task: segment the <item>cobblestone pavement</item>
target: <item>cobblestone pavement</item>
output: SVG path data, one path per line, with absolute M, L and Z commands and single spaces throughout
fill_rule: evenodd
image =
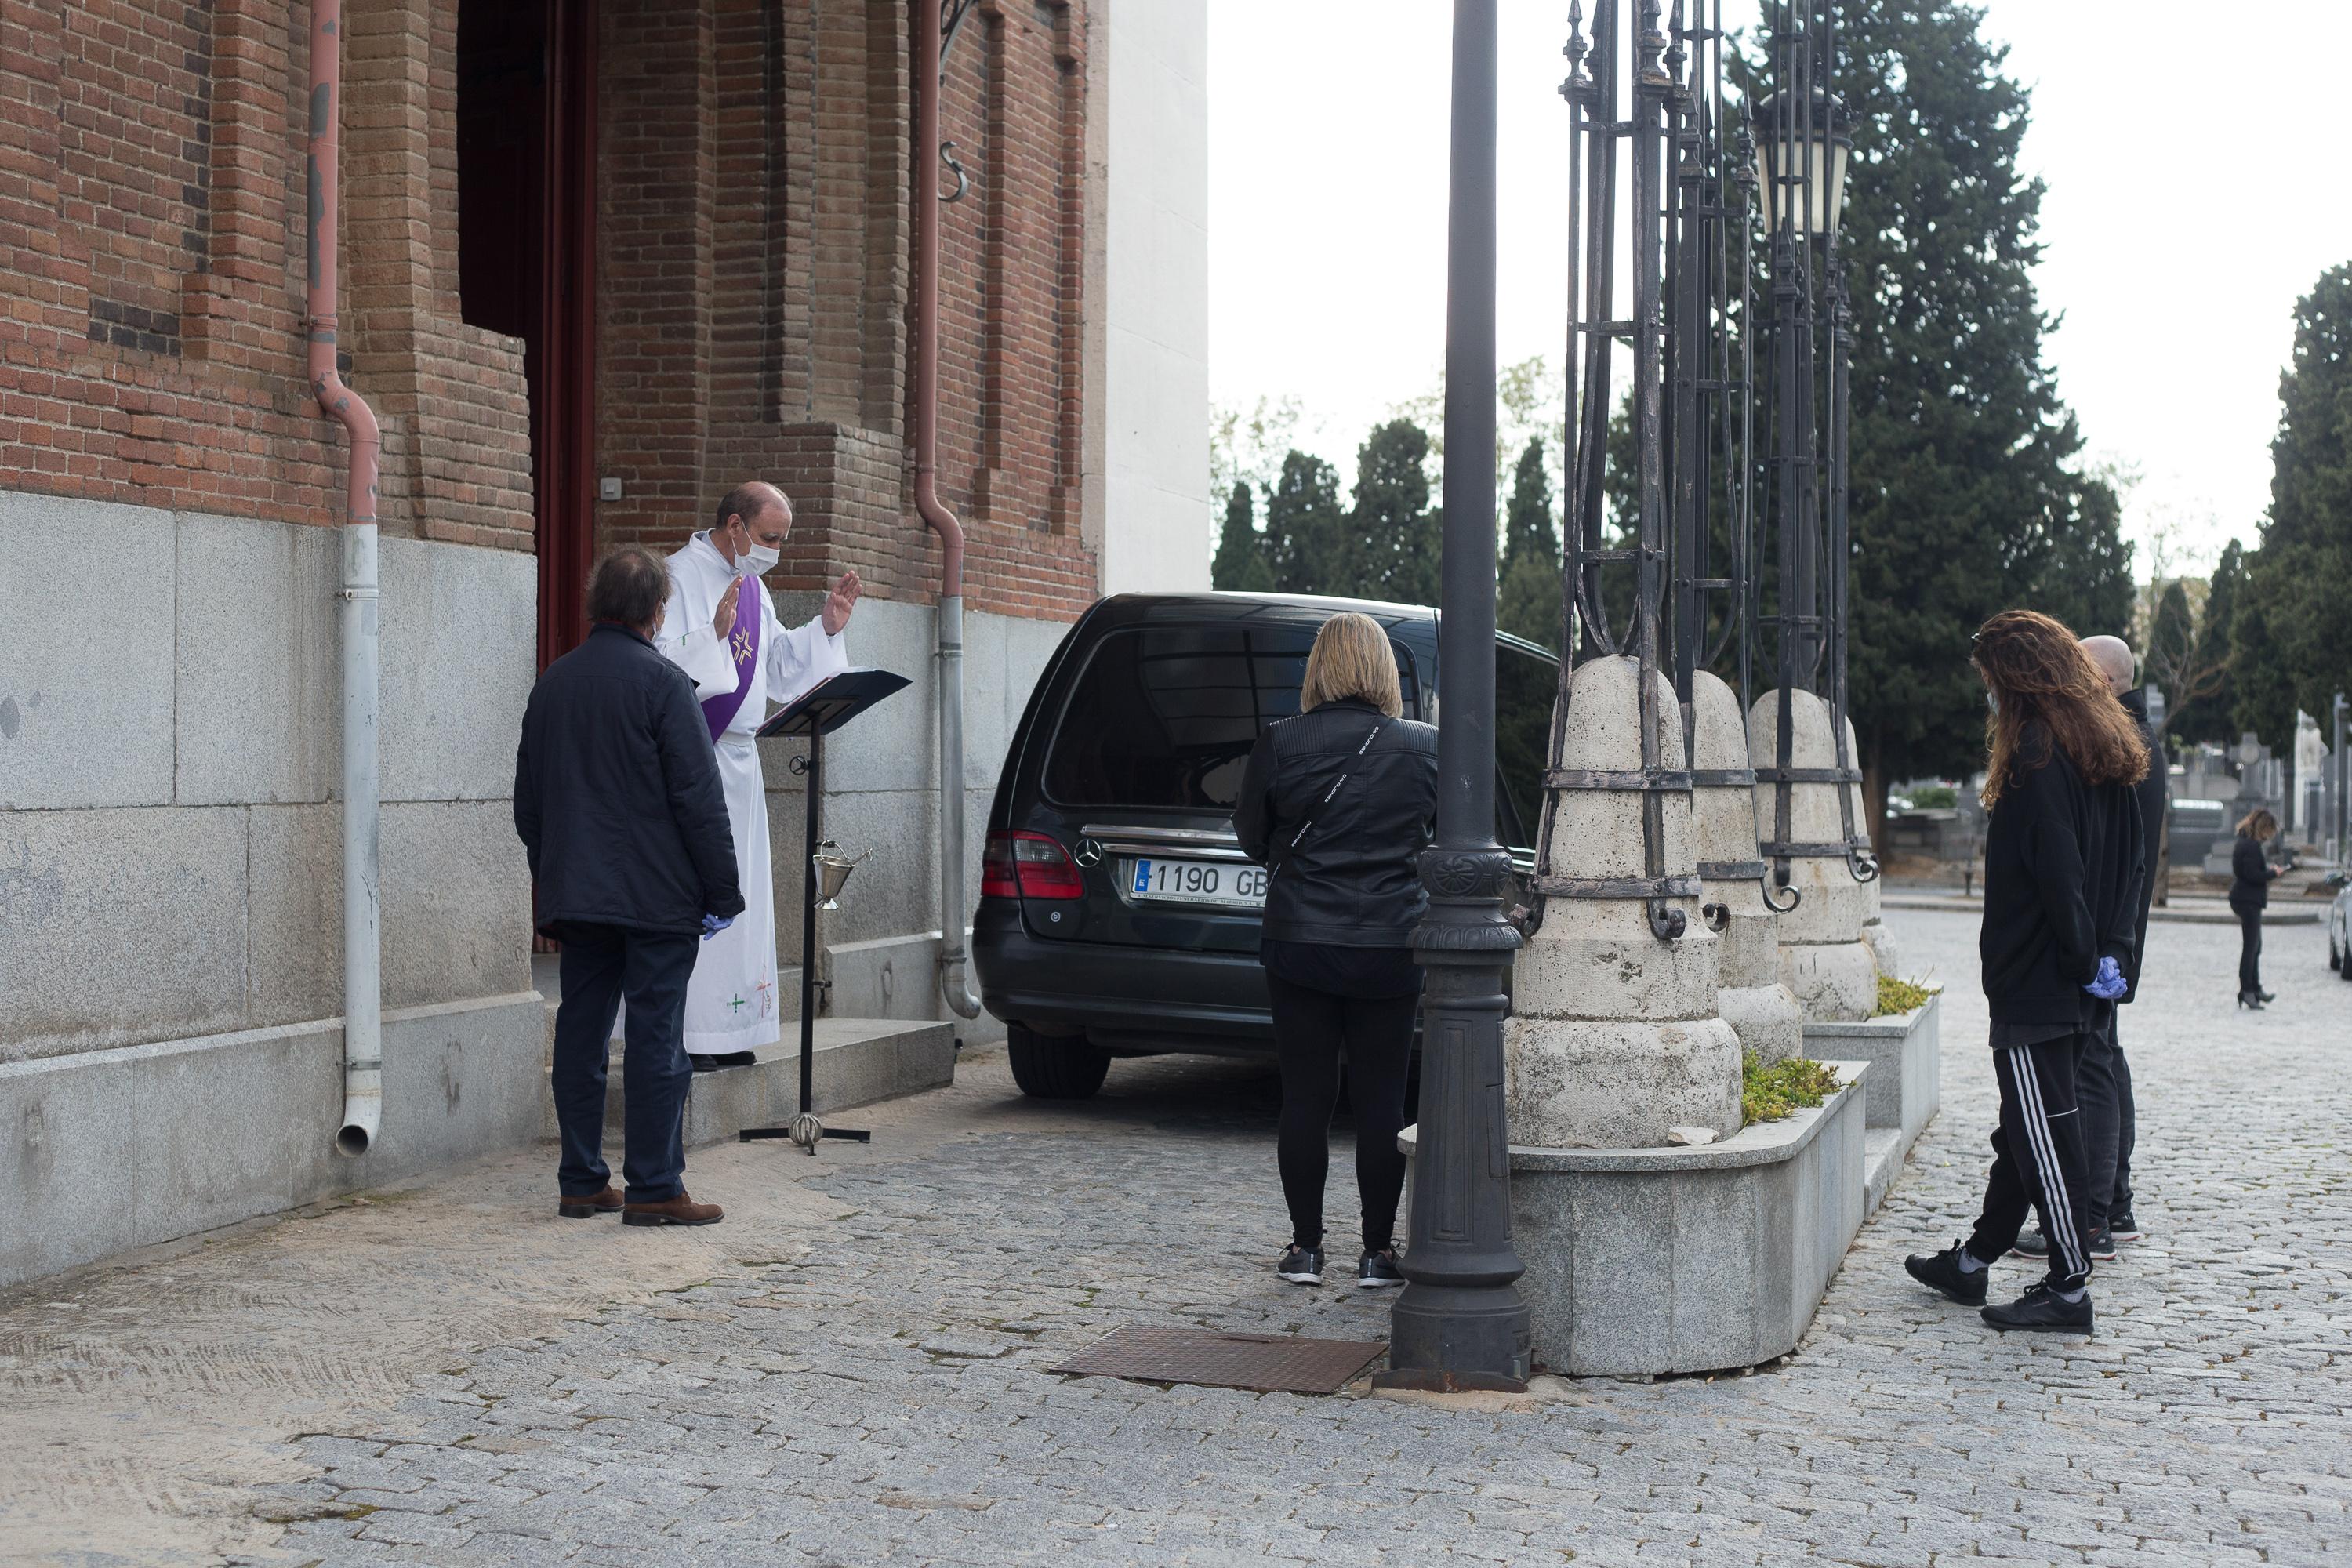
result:
M 1979 1193 L 1993 1100 L 1968 916 L 1890 913 L 1913 971 L 1946 982 L 1943 1112 L 1848 1258 L 1812 1331 L 1792 1358 L 1753 1374 L 1643 1383 L 1542 1380 L 1540 1400 L 1313 1398 L 1053 1377 L 1044 1369 L 1123 1322 L 1383 1338 L 1388 1294 L 1283 1287 L 1267 1269 L 1285 1231 L 1272 1167 L 1272 1082 L 1244 1064 L 1173 1060 L 1118 1065 L 1100 1100 L 1051 1116 L 1013 1096 L 998 1058 L 969 1063 L 951 1094 L 877 1111 L 874 1149 L 828 1146 L 819 1161 L 772 1147 L 695 1155 L 698 1191 L 724 1199 L 764 1181 L 793 1200 L 709 1257 L 700 1283 L 487 1335 L 395 1395 L 350 1405 L 291 1451 L 306 1479 L 260 1484 L 247 1506 L 288 1528 L 253 1560 L 362 1564 L 1510 1563 L 1926 1563 L 1977 1555 L 2054 1564 L 2352 1562 L 2352 1421 L 2346 1417 L 2352 1218 L 2344 1160 L 2352 1138 L 2352 988 L 2326 971 L 2316 927 L 2270 932 L 2265 969 L 2282 1001 L 2262 1016 L 2232 1015 L 2235 932 L 2200 925 L 2153 927 L 2148 983 L 2124 1026 L 2141 1094 L 2138 1215 L 2150 1234 L 2096 1276 L 2097 1336 L 2001 1338 L 1906 1280 L 1900 1258 L 1964 1231 Z M 673 1245 L 664 1235 L 581 1225 L 554 1239 L 582 1249 Z M 2032 1277 L 2016 1261 L 1996 1267 L 1997 1291 Z

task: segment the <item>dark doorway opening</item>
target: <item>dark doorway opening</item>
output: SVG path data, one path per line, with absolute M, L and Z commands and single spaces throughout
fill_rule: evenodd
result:
M 541 668 L 585 636 L 583 593 L 594 548 L 594 477 L 595 9 L 592 0 L 460 0 L 457 39 L 458 257 L 462 318 L 468 323 L 524 340 L 530 411 L 540 595 L 538 647 Z

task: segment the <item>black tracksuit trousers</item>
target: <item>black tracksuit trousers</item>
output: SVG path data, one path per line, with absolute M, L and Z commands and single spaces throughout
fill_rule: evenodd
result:
M 2048 1281 L 2053 1289 L 2070 1292 L 2084 1284 L 2092 1268 L 2087 1246 L 2087 1158 L 2076 1092 L 2077 1073 L 2089 1037 L 2078 1032 L 2028 1046 L 1996 1048 L 1994 1058 L 2000 1099 L 2000 1123 L 1991 1136 L 1994 1158 L 1980 1218 L 1966 1247 L 1971 1257 L 1989 1264 L 2014 1246 L 2031 1205 L 2041 1211 L 2043 1233 L 2050 1242 Z

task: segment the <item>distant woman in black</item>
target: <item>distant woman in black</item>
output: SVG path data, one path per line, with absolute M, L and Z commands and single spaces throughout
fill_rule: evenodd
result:
M 1249 754 L 1233 819 L 1243 849 L 1270 871 L 1260 951 L 1270 995 L 1283 1096 L 1276 1159 L 1294 1234 L 1276 1269 L 1285 1281 L 1319 1285 L 1324 1265 L 1323 1196 L 1341 1057 L 1345 1057 L 1356 1129 L 1356 1168 L 1362 1205 L 1362 1242 L 1356 1283 L 1366 1288 L 1402 1284 L 1392 1236 L 1406 1164 L 1395 1143 L 1403 1124 L 1407 1070 L 1423 973 L 1409 945 L 1426 908 L 1416 863 L 1431 835 L 1436 795 L 1436 729 L 1404 718 L 1394 656 L 1381 625 L 1361 614 L 1341 613 L 1322 626 L 1306 664 L 1299 714 L 1270 725 Z
M 2031 1204 L 2040 1208 L 2049 1247 L 2048 1277 L 2012 1305 L 1981 1307 L 1991 1327 L 2088 1332 L 2095 1320 L 2088 1293 L 2087 1164 L 2075 1080 L 2084 1050 L 2126 988 L 2122 971 L 2133 955 L 2145 856 L 2136 785 L 2149 764 L 2137 728 L 2070 631 L 2046 615 L 2013 610 L 1991 617 L 1976 636 L 1975 662 L 1993 700 L 1983 802 L 1989 808 L 1984 910 L 1979 948 L 2000 1104 L 1986 1198 L 1973 1235 L 1945 1251 L 1906 1260 L 1912 1277 L 1968 1305 L 1985 1303 L 1990 1264 L 2014 1246 Z
M 2277 835 L 2276 819 L 2269 810 L 2257 807 L 2239 823 L 2232 852 L 2232 882 L 2228 900 L 2242 928 L 2238 997 L 2239 1005 L 2257 1011 L 2275 997 L 2261 989 L 2258 962 L 2262 945 L 2261 924 L 2269 883 L 2281 873 L 2267 862 L 2263 846 Z

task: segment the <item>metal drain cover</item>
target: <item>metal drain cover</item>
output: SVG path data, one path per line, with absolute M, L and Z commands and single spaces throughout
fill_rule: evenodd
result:
M 1358 1342 L 1127 1325 L 1049 1370 L 1060 1373 L 1239 1388 L 1255 1391 L 1327 1394 L 1337 1393 L 1386 1353 L 1384 1342 Z

